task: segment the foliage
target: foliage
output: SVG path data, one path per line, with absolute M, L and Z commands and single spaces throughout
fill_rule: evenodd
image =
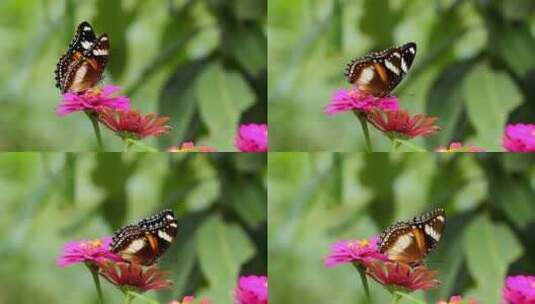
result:
M 413 295 L 429 304 L 459 294 L 478 299 L 483 303 L 499 303 L 506 274 L 535 274 L 535 252 L 533 230 L 535 226 L 535 160 L 532 156 L 516 154 L 427 154 L 420 153 L 390 154 L 274 153 L 269 159 L 269 259 L 272 301 L 276 303 L 305 303 L 309 302 L 352 303 L 364 301 L 363 289 L 356 271 L 350 265 L 326 268 L 323 263 L 331 244 L 341 239 L 365 239 L 380 232 L 396 220 L 407 219 L 438 206 L 446 208 L 447 219 L 444 237 L 425 261 L 429 268 L 438 270 L 442 283 L 437 289 L 425 294 L 418 292 Z M 389 303 L 390 295 L 372 281 L 370 285 L 372 297 L 378 303 Z
M 278 151 L 339 151 L 366 150 L 356 119 L 348 114 L 331 117 L 325 116 L 322 111 L 337 88 L 350 86 L 344 81 L 343 70 L 346 63 L 373 50 L 379 50 L 411 41 L 417 42 L 418 50 L 412 69 L 393 93 L 400 98 L 401 106 L 411 113 L 423 113 L 439 117 L 438 124 L 443 129 L 439 134 L 420 141 L 430 150 L 454 141 L 461 141 L 492 151 L 502 151 L 501 139 L 506 122 L 533 123 L 535 118 L 534 85 L 535 57 L 531 55 L 535 45 L 535 3 L 530 0 L 494 0 L 490 1 L 462 0 L 336 0 L 320 1 L 298 0 L 293 1 L 275 0 L 269 2 L 269 51 L 270 65 L 269 82 L 270 98 L 269 102 L 272 149 Z M 382 151 L 391 150 L 388 140 L 384 139 L 376 145 Z
M 110 37 L 111 53 L 104 83 L 122 86 L 125 94 L 131 98 L 133 107 L 171 117 L 172 133 L 157 142 L 162 150 L 189 140 L 214 147 L 219 151 L 234 151 L 233 138 L 240 122 L 267 122 L 266 98 L 267 44 L 265 25 L 267 18 L 266 0 L 148 0 L 118 1 L 100 0 L 84 1 L 66 0 L 62 1 L 8 0 L 0 3 L 0 15 L 4 21 L 0 27 L 0 38 L 5 46 L 0 52 L 0 98 L 3 108 L 0 118 L 0 128 L 4 131 L 0 137 L 0 148 L 11 150 L 85 151 L 96 149 L 90 123 L 79 113 L 61 119 L 55 115 L 55 109 L 61 99 L 54 85 L 53 73 L 57 61 L 66 49 L 79 22 L 85 20 L 91 22 L 97 33 L 107 32 Z M 122 150 L 121 142 L 109 132 L 104 132 L 104 142 L 113 142 L 106 149 Z
M 267 207 L 265 181 L 265 155 L 179 153 L 170 155 L 149 153 L 118 154 L 114 153 L 92 154 L 58 154 L 17 153 L 0 155 L 0 163 L 3 168 L 0 178 L 1 199 L 0 210 L 0 256 L 3 261 L 0 267 L 0 303 L 34 303 L 36 298 L 52 303 L 95 303 L 96 295 L 90 275 L 82 265 L 60 269 L 54 263 L 64 243 L 70 240 L 93 239 L 112 234 L 115 229 L 166 208 L 172 208 L 178 217 L 179 229 L 177 240 L 161 259 L 160 268 L 171 271 L 172 289 L 158 292 L 157 298 L 161 304 L 188 295 L 211 298 L 215 303 L 231 303 L 232 293 L 239 274 L 267 274 Z M 119 292 L 104 282 L 104 296 L 108 303 L 119 303 L 122 298 Z M 148 294 L 151 298 L 156 299 L 156 294 Z

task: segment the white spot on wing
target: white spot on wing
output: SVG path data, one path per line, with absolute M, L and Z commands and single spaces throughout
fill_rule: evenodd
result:
M 170 223 L 169 226 L 176 228 L 178 227 L 176 223 Z
M 108 55 L 108 50 L 106 49 L 94 49 L 93 51 L 93 55 L 97 56 Z
M 444 217 L 440 215 L 439 217 L 438 215 L 436 219 L 440 221 L 440 222 L 444 222 L 445 218 Z
M 129 253 L 134 254 L 141 250 L 145 245 L 145 240 L 143 239 L 137 239 L 133 241 L 129 244 L 129 245 L 125 250 L 126 253 Z
M 400 74 L 400 70 L 393 64 L 388 60 L 385 60 L 384 62 L 386 67 L 395 74 L 398 75 Z
M 393 251 L 397 252 L 401 252 L 403 251 L 411 245 L 413 241 L 413 239 L 410 235 L 406 234 L 401 236 L 396 240 L 396 241 L 392 247 L 391 247 Z
M 169 220 L 173 220 L 175 218 L 173 216 L 168 214 L 167 216 L 166 214 L 166 218 Z
M 425 226 L 425 230 L 426 234 L 432 237 L 435 241 L 439 241 L 441 236 L 438 232 L 437 232 L 430 226 L 426 224 Z
M 373 78 L 375 74 L 374 70 L 372 67 L 368 67 L 368 68 L 363 69 L 360 75 L 359 80 L 360 83 L 369 83 Z
M 92 42 L 86 41 L 82 41 L 81 44 L 84 49 L 88 49 L 92 47 L 91 46 L 94 44 Z
M 408 68 L 407 67 L 407 66 L 403 57 L 401 59 L 401 68 L 405 74 L 406 73 L 407 73 Z
M 87 26 L 86 26 L 82 29 L 85 31 L 91 31 L 91 27 Z
M 409 50 L 411 53 L 412 54 L 414 55 L 415 53 L 415 49 L 412 47 L 410 47 Z
M 163 239 L 170 243 L 174 240 L 173 239 L 170 235 L 165 232 L 161 230 L 158 230 L 158 236 Z

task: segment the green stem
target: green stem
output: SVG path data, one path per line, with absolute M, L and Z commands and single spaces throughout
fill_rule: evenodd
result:
M 401 295 L 397 293 L 393 293 L 392 304 L 398 304 L 400 301 L 402 297 Z
M 401 146 L 401 142 L 396 139 L 392 139 L 392 152 L 397 152 L 400 146 Z
M 139 299 L 145 302 L 145 303 L 154 304 L 159 304 L 158 302 L 142 295 L 138 293 L 131 290 L 127 291 L 126 290 L 126 295 L 130 297 L 131 297 L 131 301 L 135 298 Z M 127 303 L 131 303 L 129 302 L 124 302 Z
M 395 291 L 394 294 L 398 295 L 401 298 L 407 299 L 413 303 L 420 304 L 426 304 L 425 302 L 417 299 L 405 293 L 399 291 Z
M 356 115 L 360 122 L 363 132 L 364 135 L 367 148 L 367 152 L 373 152 L 373 149 L 369 133 L 368 124 L 367 120 L 364 114 L 361 113 L 357 111 L 353 111 L 354 114 Z
M 99 126 L 99 123 L 98 118 L 96 114 L 86 112 L 86 113 L 90 119 L 94 130 L 95 136 L 97 140 L 98 147 L 98 151 L 100 152 L 104 150 L 101 134 Z
M 124 145 L 123 153 L 124 152 L 128 152 L 133 145 L 133 144 L 130 140 L 126 138 L 127 139 L 123 139 Z
M 133 303 L 132 302 L 134 298 L 134 296 L 128 293 L 125 294 L 125 299 L 124 303 L 127 304 Z
M 102 291 L 99 277 L 98 272 L 98 268 L 88 264 L 85 265 L 89 268 L 89 269 L 92 275 L 96 290 L 97 290 L 98 300 L 99 298 L 99 303 L 102 304 L 104 303 Z
M 361 281 L 365 292 L 366 299 L 366 303 L 370 304 L 371 303 L 371 298 L 370 294 L 369 287 L 366 275 L 366 270 L 364 267 L 357 263 L 353 263 L 354 266 L 357 270 L 360 276 Z

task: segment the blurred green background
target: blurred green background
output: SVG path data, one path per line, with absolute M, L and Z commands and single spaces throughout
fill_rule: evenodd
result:
M 350 88 L 344 78 L 344 64 L 373 50 L 380 50 L 410 41 L 417 42 L 418 50 L 411 70 L 393 94 L 400 98 L 401 106 L 413 114 L 422 112 L 439 117 L 438 123 L 442 128 L 441 132 L 425 141 L 420 139 L 417 143 L 433 150 L 438 146 L 461 140 L 483 147 L 488 151 L 501 151 L 501 137 L 506 122 L 535 122 L 535 55 L 535 2 L 531 0 L 333 0 L 270 0 L 268 6 L 269 20 L 269 116 L 272 151 L 365 151 L 360 125 L 352 114 L 344 114 L 328 117 L 322 112 L 336 88 Z M 374 130 L 372 135 L 377 151 L 389 151 L 391 144 Z
M 211 298 L 216 303 L 231 303 L 232 293 L 239 274 L 267 274 L 267 197 L 265 185 L 266 171 L 266 156 L 262 154 L 178 154 L 140 153 L 68 154 L 8 153 L 0 155 L 0 215 L 0 303 L 97 303 L 96 294 L 90 274 L 84 265 L 75 265 L 61 269 L 55 264 L 64 244 L 69 240 L 94 239 L 110 235 L 122 225 L 136 222 L 165 208 L 172 208 L 178 219 L 179 229 L 176 241 L 160 260 L 160 268 L 171 271 L 172 289 L 146 294 L 162 303 L 188 295 Z M 121 292 L 103 280 L 103 289 L 106 303 L 123 303 Z
M 59 90 L 55 86 L 53 71 L 60 56 L 65 52 L 79 22 L 86 20 L 92 24 L 97 34 L 109 33 L 111 50 L 109 62 L 103 83 L 119 85 L 132 101 L 132 106 L 145 112 L 152 111 L 171 117 L 172 133 L 150 143 L 164 149 L 188 140 L 214 147 L 219 151 L 234 151 L 233 138 L 239 122 L 267 122 L 267 40 L 266 36 L 267 8 L 266 0 L 95 0 L 86 1 L 66 0 L 2 0 L 0 5 L 0 102 L 2 109 L 0 116 L 0 150 L 19 151 L 84 151 L 96 149 L 91 126 L 85 115 L 79 113 L 62 118 L 56 116 L 55 109 L 60 100 Z M 107 150 L 122 150 L 120 140 L 105 130 L 104 139 Z
M 406 220 L 436 207 L 445 207 L 447 216 L 445 232 L 441 241 L 425 260 L 430 269 L 437 269 L 442 283 L 439 288 L 425 294 L 426 304 L 457 294 L 474 296 L 482 303 L 500 303 L 501 291 L 506 274 L 535 274 L 535 157 L 524 155 L 489 153 L 479 155 L 467 154 L 448 154 L 396 153 L 353 154 L 333 153 L 270 153 L 268 161 L 269 171 L 268 183 L 269 208 L 269 269 L 271 301 L 275 303 L 364 303 L 362 284 L 356 271 L 351 265 L 342 265 L 332 268 L 324 267 L 323 260 L 328 254 L 331 244 L 341 239 L 367 239 L 398 220 Z M 390 303 L 389 294 L 373 281 L 370 285 L 376 303 Z M 424 300 L 424 293 L 418 292 L 415 296 Z

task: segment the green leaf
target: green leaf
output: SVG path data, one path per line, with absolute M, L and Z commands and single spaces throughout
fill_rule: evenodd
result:
M 492 71 L 487 64 L 479 64 L 469 74 L 464 84 L 464 94 L 468 114 L 472 123 L 476 129 L 477 135 L 474 141 L 476 145 L 484 147 L 488 151 L 501 151 L 501 139 L 508 115 L 521 103 L 522 99 L 521 93 L 511 78 L 506 73 Z
M 195 117 L 197 97 L 195 93 L 193 84 L 206 66 L 208 59 L 202 59 L 189 62 L 178 67 L 173 75 L 167 81 L 160 96 L 158 106 L 158 111 L 171 117 L 170 124 L 173 128 L 170 135 L 171 136 L 159 137 L 159 144 L 161 148 L 165 148 L 174 145 L 180 144 L 181 142 L 191 140 L 191 138 L 187 138 L 189 128 Z
M 518 76 L 522 77 L 529 71 L 535 67 L 535 58 L 533 55 L 533 51 L 535 48 L 535 39 L 529 29 L 526 26 L 518 27 L 505 26 L 496 28 L 496 39 L 493 40 L 496 44 L 496 51 L 514 71 Z
M 521 245 L 513 233 L 507 226 L 500 224 L 492 223 L 488 215 L 484 214 L 476 217 L 466 230 L 464 238 L 464 252 L 467 258 L 467 264 L 471 274 L 475 281 L 477 287 L 475 291 L 478 300 L 484 303 L 498 303 L 501 298 L 501 288 L 503 285 L 509 264 L 521 256 L 523 251 Z
M 491 196 L 496 206 L 503 210 L 508 217 L 523 230 L 529 223 L 535 219 L 535 205 L 533 202 L 534 192 L 528 181 L 523 178 L 506 177 L 494 182 L 490 190 L 492 194 Z
M 206 220 L 197 232 L 197 251 L 201 268 L 210 286 L 210 296 L 214 303 L 232 303 L 232 290 L 235 286 L 239 273 L 242 264 L 251 258 L 255 252 L 254 246 L 242 228 L 234 224 L 225 224 L 219 215 L 214 215 Z
M 208 128 L 210 133 L 210 142 L 220 151 L 234 151 L 233 141 L 242 112 L 254 103 L 254 95 L 243 78 L 237 73 L 224 70 L 220 64 L 212 64 L 203 71 L 196 84 L 196 95 L 198 99 L 201 117 Z
M 253 27 L 249 26 L 245 27 L 236 28 L 232 35 L 227 36 L 230 41 L 227 41 L 230 45 L 232 53 L 239 63 L 252 75 L 256 75 L 266 68 L 267 64 L 267 39 L 260 26 Z

